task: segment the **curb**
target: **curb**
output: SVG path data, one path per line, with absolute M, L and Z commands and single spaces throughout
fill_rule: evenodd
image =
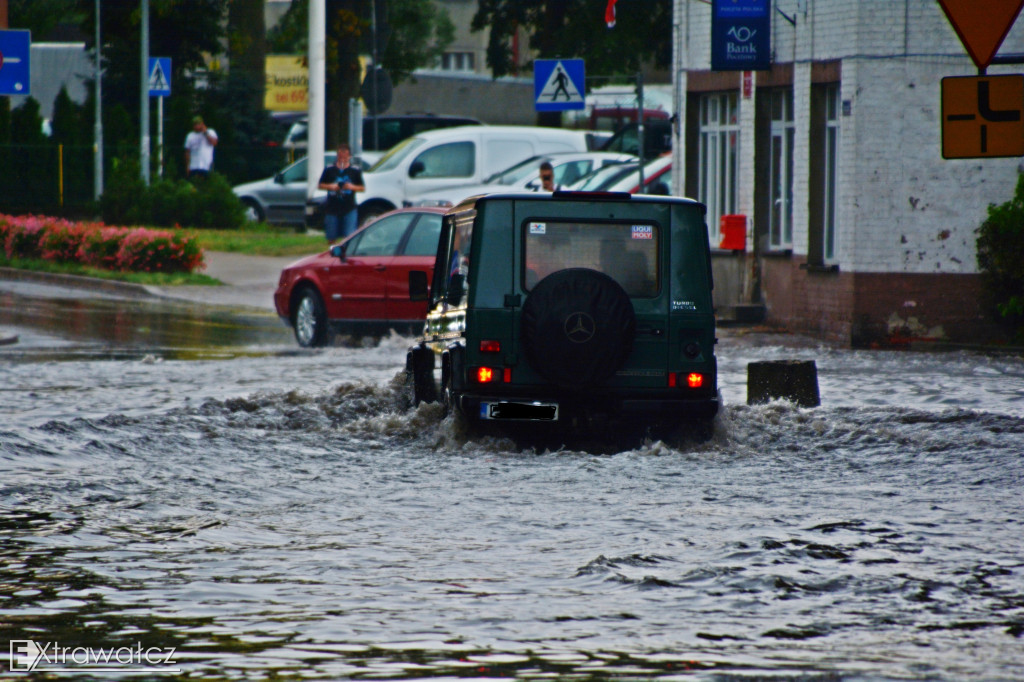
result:
M 4 267 L 0 267 L 0 279 L 15 281 L 33 282 L 122 295 L 140 298 L 145 297 L 159 297 L 147 286 L 135 283 L 110 280 L 78 275 L 48 273 Z

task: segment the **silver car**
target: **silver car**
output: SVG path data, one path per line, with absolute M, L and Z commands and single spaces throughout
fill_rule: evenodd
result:
M 305 228 L 305 208 L 307 189 L 307 177 L 308 157 L 304 157 L 287 166 L 272 177 L 235 186 L 232 190 L 245 206 L 247 220 L 253 222 L 266 222 L 272 224 Z M 336 151 L 329 151 L 324 154 L 324 166 L 326 167 L 336 162 Z M 355 161 L 365 170 L 370 159 L 364 157 Z

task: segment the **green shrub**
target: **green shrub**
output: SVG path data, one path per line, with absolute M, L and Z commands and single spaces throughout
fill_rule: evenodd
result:
M 185 227 L 239 229 L 244 223 L 244 208 L 224 177 L 216 173 L 194 181 L 162 179 L 147 187 L 142 180 L 137 162 L 128 159 L 118 163 L 108 183 L 101 201 L 103 220 L 108 223 L 146 225 L 161 227 Z
M 977 250 L 977 260 L 981 276 L 986 305 L 994 316 L 1012 330 L 1020 340 L 1024 340 L 1024 173 L 1018 179 L 1014 197 L 1006 203 L 989 206 L 988 217 L 978 229 Z
M 112 172 L 106 182 L 100 204 L 103 221 L 108 224 L 138 224 L 145 221 L 139 220 L 143 215 L 139 205 L 144 202 L 147 189 L 140 173 L 138 162 L 133 159 L 116 159 Z

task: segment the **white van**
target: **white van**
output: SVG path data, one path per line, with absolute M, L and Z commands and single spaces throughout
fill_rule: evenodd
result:
M 405 139 L 387 152 L 364 176 L 366 191 L 359 195 L 360 224 L 372 217 L 401 206 L 407 198 L 424 192 L 455 186 L 481 182 L 493 174 L 529 157 L 545 153 L 588 150 L 585 132 L 540 127 L 518 126 L 460 126 L 428 131 Z M 325 195 L 319 191 L 307 206 L 307 223 L 315 223 Z

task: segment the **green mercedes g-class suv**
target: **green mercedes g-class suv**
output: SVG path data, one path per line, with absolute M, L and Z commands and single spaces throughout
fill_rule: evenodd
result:
M 406 375 L 415 403 L 442 400 L 446 414 L 457 409 L 472 426 L 514 424 L 532 429 L 560 427 L 575 432 L 601 432 L 609 428 L 670 428 L 692 422 L 708 430 L 718 407 L 711 264 L 704 205 L 689 199 L 610 193 L 556 192 L 552 194 L 498 194 L 469 198 L 445 214 L 431 284 L 423 272 L 410 273 L 410 297 L 429 300 L 425 333 L 407 355 Z

